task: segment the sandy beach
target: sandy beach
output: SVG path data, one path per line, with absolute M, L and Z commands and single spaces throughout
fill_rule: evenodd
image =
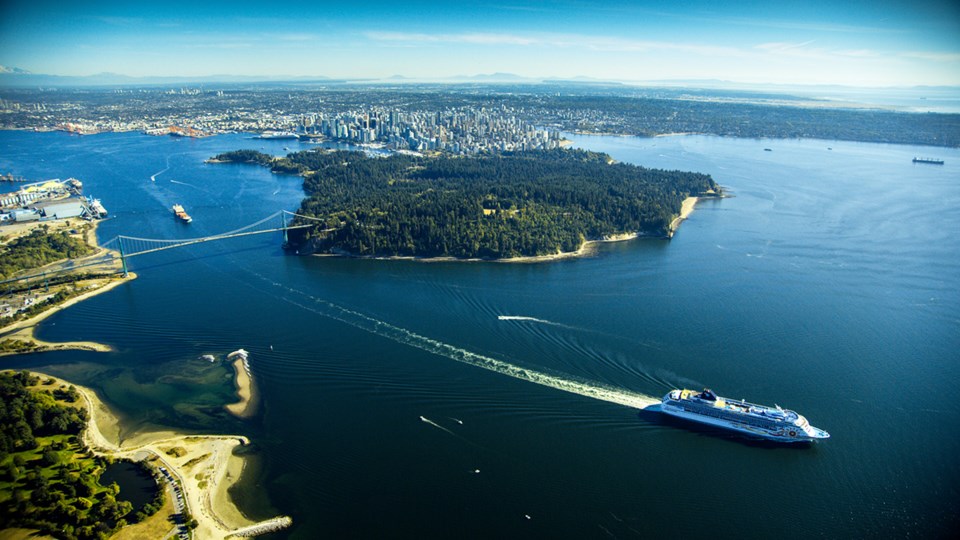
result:
M 128 439 L 121 440 L 118 419 L 91 389 L 75 385 L 83 399 L 82 405 L 90 411 L 88 425 L 84 434 L 85 444 L 97 453 L 136 460 L 146 459 L 158 467 L 165 467 L 181 485 L 188 510 L 198 523 L 194 538 L 209 539 L 224 539 L 237 529 L 254 524 L 247 519 L 231 500 L 228 493 L 229 487 L 238 481 L 243 471 L 243 458 L 234 455 L 233 451 L 239 446 L 249 444 L 248 438 L 241 436 L 187 435 L 170 432 L 139 433 Z M 40 373 L 35 373 L 41 380 L 55 379 L 55 386 L 72 383 Z M 168 486 L 167 491 L 168 497 L 174 497 L 173 490 Z
M 668 237 L 672 238 L 682 221 L 686 220 L 693 211 L 696 204 L 700 199 L 697 197 L 687 197 L 682 203 L 680 212 L 677 218 L 672 221 L 669 228 Z

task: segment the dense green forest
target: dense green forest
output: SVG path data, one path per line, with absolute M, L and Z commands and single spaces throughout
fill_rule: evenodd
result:
M 28 235 L 13 240 L 5 245 L 0 246 L 0 279 L 6 279 L 22 271 L 43 266 L 56 261 L 84 256 L 94 251 L 81 237 L 69 235 L 66 231 L 52 232 L 44 225 L 36 228 Z
M 138 521 L 153 513 L 162 506 L 163 491 L 158 489 L 156 499 L 144 508 L 134 513 L 129 502 L 117 499 L 119 489 L 115 483 L 105 487 L 99 484 L 100 475 L 109 462 L 108 458 L 91 454 L 81 442 L 80 436 L 86 425 L 87 411 L 71 405 L 81 397 L 73 386 L 57 385 L 51 380 L 43 381 L 27 372 L 2 372 L 0 376 L 0 496 L 0 529 L 11 527 L 32 528 L 64 540 L 81 539 L 105 539 L 129 521 Z
M 253 150 L 239 150 L 219 154 L 212 159 L 216 162 L 256 164 L 268 167 L 274 172 L 280 174 L 302 174 L 309 171 L 304 165 L 287 157 L 280 158 Z
M 341 253 L 365 256 L 399 256 L 477 258 L 499 258 L 546 255 L 576 251 L 586 241 L 623 233 L 665 236 L 685 197 L 717 192 L 719 188 L 709 176 L 697 173 L 649 169 L 615 162 L 605 154 L 584 151 L 560 150 L 545 152 L 509 153 L 468 157 L 424 157 L 400 154 L 374 158 L 358 152 L 303 151 L 282 158 L 306 171 L 304 187 L 308 195 L 298 213 L 316 217 L 319 221 L 297 218 L 296 224 L 316 223 L 313 228 L 290 231 L 290 247 L 302 253 Z M 244 160 L 261 163 L 266 160 L 247 155 Z

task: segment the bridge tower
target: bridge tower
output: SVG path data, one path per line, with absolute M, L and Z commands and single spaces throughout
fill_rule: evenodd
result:
M 281 228 L 283 232 L 283 243 L 285 247 L 288 242 L 288 234 L 285 216 L 285 211 L 280 211 L 281 224 Z
M 128 272 L 124 253 L 123 244 L 123 239 L 122 235 L 117 237 L 118 242 L 120 257 L 122 265 L 123 276 L 127 278 Z

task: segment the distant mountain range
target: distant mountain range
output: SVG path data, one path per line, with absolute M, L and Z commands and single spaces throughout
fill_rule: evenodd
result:
M 196 84 L 282 82 L 292 83 L 327 82 L 339 82 L 322 76 L 309 77 L 297 76 L 251 76 L 222 74 L 206 76 L 159 76 L 137 77 L 107 72 L 84 76 L 72 76 L 37 74 L 19 68 L 0 66 L 0 87 L 26 87 L 49 86 L 67 87 L 80 86 L 136 86 Z
M 206 76 L 158 76 L 136 77 L 108 72 L 84 76 L 72 76 L 36 74 L 24 69 L 0 65 L 0 87 L 89 87 L 242 84 L 300 85 L 357 83 L 362 84 L 416 84 L 420 83 L 449 84 L 550 84 L 592 86 L 654 87 L 695 90 L 717 90 L 759 92 L 813 96 L 832 96 L 852 99 L 883 94 L 908 94 L 914 99 L 927 99 L 916 96 L 927 95 L 933 100 L 946 95 L 955 102 L 960 93 L 960 87 L 940 86 L 889 88 L 860 88 L 835 85 L 759 84 L 710 79 L 666 80 L 633 81 L 601 79 L 583 76 L 565 78 L 553 77 L 543 78 L 527 77 L 511 73 L 497 72 L 488 74 L 460 75 L 449 77 L 408 77 L 399 74 L 384 78 L 335 79 L 323 76 L 255 76 L 222 74 Z

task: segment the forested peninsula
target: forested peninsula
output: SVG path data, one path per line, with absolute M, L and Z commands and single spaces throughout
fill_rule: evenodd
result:
M 301 253 L 329 253 L 359 256 L 482 259 L 530 257 L 576 252 L 587 242 L 627 234 L 668 237 L 685 198 L 720 195 L 720 188 L 709 175 L 690 172 L 657 170 L 616 162 L 606 154 L 577 150 L 506 153 L 465 157 L 393 154 L 388 157 L 372 157 L 360 152 L 310 150 L 275 158 L 249 149 L 217 155 L 212 161 L 250 163 L 270 166 L 275 173 L 302 173 L 307 196 L 297 213 L 316 219 L 296 218 L 294 225 L 313 224 L 311 228 L 290 230 L 289 248 Z

